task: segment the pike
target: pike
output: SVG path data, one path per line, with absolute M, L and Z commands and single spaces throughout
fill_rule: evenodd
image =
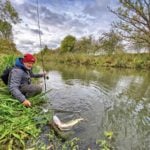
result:
M 61 122 L 61 121 L 55 114 L 53 117 L 53 121 L 56 126 L 61 130 L 63 131 L 67 130 L 71 130 L 71 128 L 81 121 L 85 120 L 83 119 L 85 118 L 80 118 L 73 120 L 70 121 L 66 123 Z

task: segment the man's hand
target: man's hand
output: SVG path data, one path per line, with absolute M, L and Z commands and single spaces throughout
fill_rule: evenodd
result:
M 31 102 L 30 101 L 26 99 L 26 100 L 23 101 L 23 105 L 27 107 L 30 107 L 31 106 Z
M 47 76 L 47 72 L 45 70 L 43 73 L 43 77 L 48 80 L 49 78 L 49 76 Z
M 43 77 L 46 77 L 47 73 L 45 70 L 43 73 Z

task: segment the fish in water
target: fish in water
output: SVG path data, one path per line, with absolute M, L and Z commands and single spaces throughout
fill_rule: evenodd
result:
M 71 128 L 81 121 L 85 120 L 83 119 L 85 118 L 80 118 L 66 122 L 67 123 L 63 123 L 55 114 L 53 117 L 53 121 L 55 124 L 55 126 L 56 124 L 58 128 L 63 131 L 64 130 L 71 130 Z

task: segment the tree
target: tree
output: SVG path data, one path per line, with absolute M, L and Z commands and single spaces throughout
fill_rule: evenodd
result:
M 9 23 L 5 21 L 0 20 L 0 37 L 3 38 L 8 39 L 12 39 L 12 25 Z
M 67 36 L 62 40 L 61 45 L 61 52 L 72 52 L 76 41 L 76 38 L 74 36 L 70 35 Z
M 19 54 L 21 53 L 17 51 L 16 46 L 12 41 L 5 39 L 0 39 L 0 54 L 4 53 L 5 54 L 10 54 L 10 51 L 12 53 Z
M 83 37 L 75 43 L 75 47 L 74 50 L 75 52 L 79 52 L 86 53 L 94 51 L 93 50 L 93 46 L 94 48 L 92 40 L 92 36 L 88 36 L 90 37 Z
M 12 5 L 9 0 L 0 0 L 0 37 L 8 39 L 12 39 L 12 24 L 16 24 L 16 23 L 20 22 L 20 18 L 19 18 L 18 14 Z
M 122 43 L 121 45 L 122 40 L 120 36 L 116 33 L 115 34 L 114 30 L 109 30 L 111 31 L 102 34 L 102 37 L 99 38 L 100 46 L 100 47 L 105 53 L 110 54 L 120 51 L 122 51 L 123 47 Z
M 121 20 L 119 21 L 114 23 L 113 25 L 117 30 L 120 34 L 121 36 L 130 41 L 134 44 L 140 43 L 143 48 L 148 48 L 150 52 L 150 0 L 119 0 L 120 4 L 121 4 L 120 7 L 119 6 L 117 10 L 113 10 L 109 9 Z

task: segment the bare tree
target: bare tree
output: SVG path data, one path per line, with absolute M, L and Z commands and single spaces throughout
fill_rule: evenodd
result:
M 120 5 L 117 10 L 114 10 L 110 9 L 112 13 L 113 13 L 119 17 L 120 21 L 116 22 L 113 23 L 113 25 L 120 35 L 126 39 L 130 41 L 134 44 L 140 44 L 142 48 L 145 48 L 149 50 L 150 53 L 150 0 L 119 0 L 120 4 Z
M 123 52 L 122 38 L 116 33 L 115 32 L 112 28 L 109 32 L 107 32 L 103 33 L 101 37 L 99 38 L 100 48 L 105 52 L 108 54 L 111 54 L 119 52 Z

